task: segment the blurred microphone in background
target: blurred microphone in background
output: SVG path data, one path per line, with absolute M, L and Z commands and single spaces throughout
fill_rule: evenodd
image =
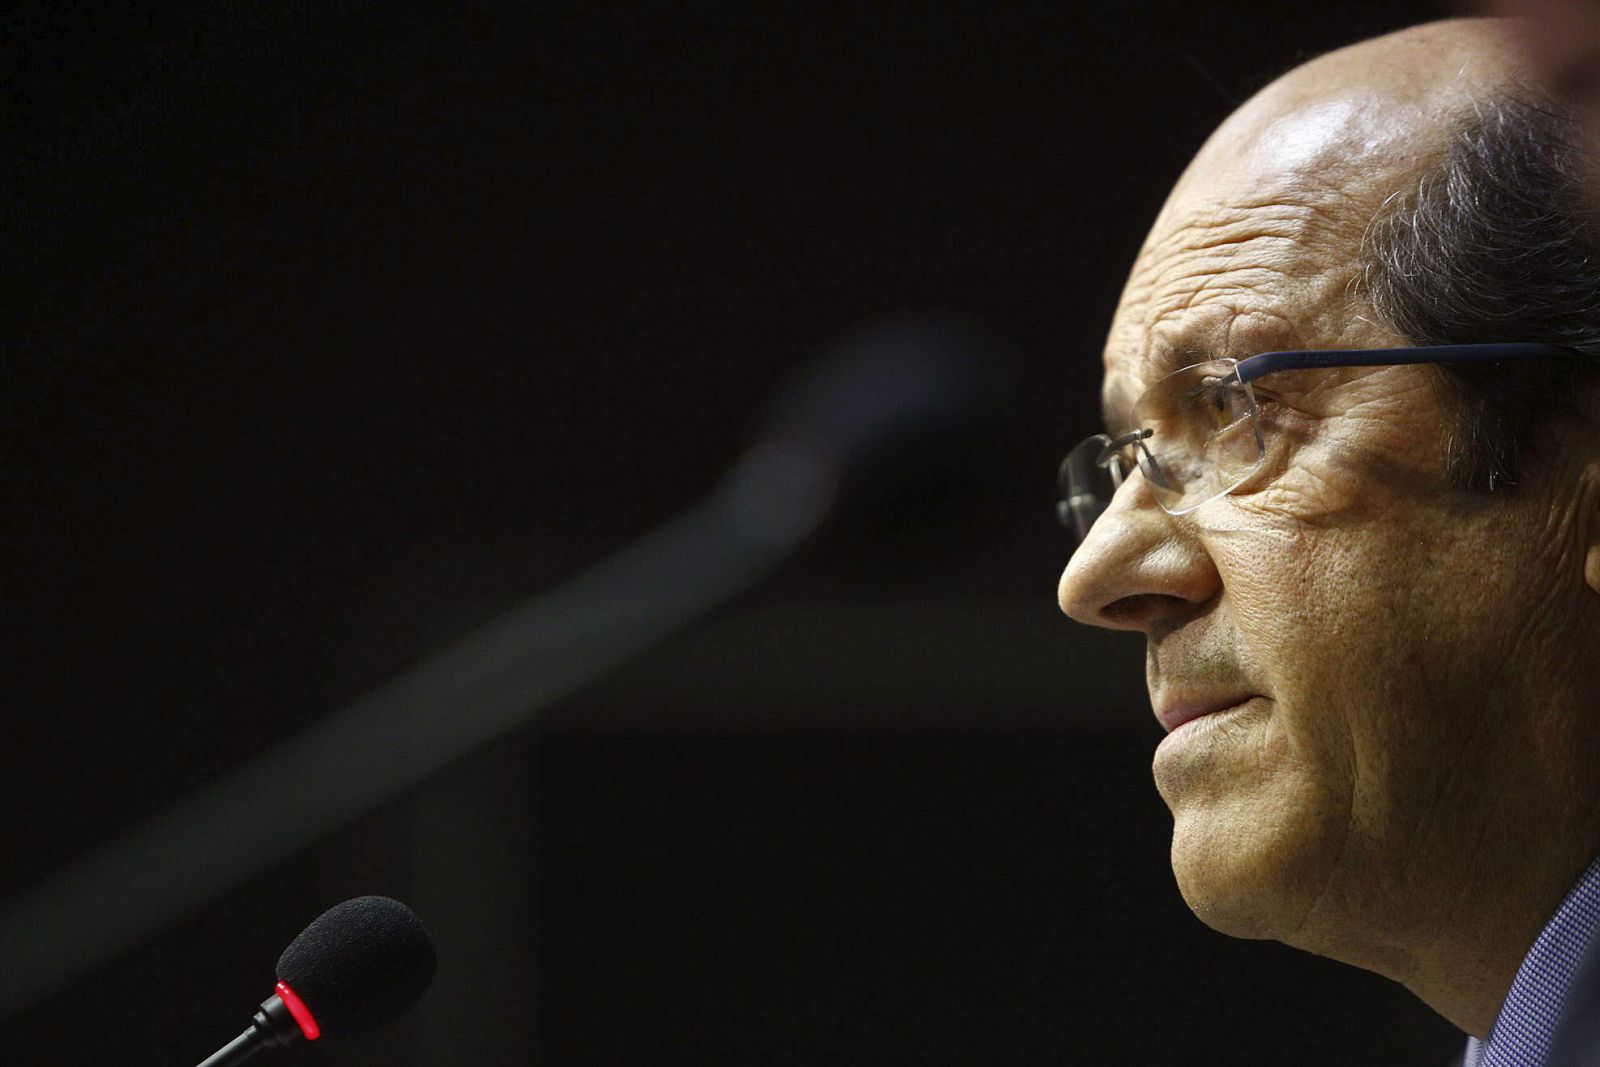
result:
M 874 323 L 843 339 L 797 375 L 742 458 L 711 494 L 631 546 L 493 620 L 339 710 L 7 900 L 0 900 L 0 944 L 9 965 L 0 973 L 0 1014 L 25 1005 L 295 850 L 531 719 L 542 709 L 764 579 L 829 516 L 841 494 L 868 495 L 888 481 L 916 475 L 931 454 L 944 460 L 991 420 L 996 404 L 988 360 L 994 339 L 966 325 L 931 316 L 910 316 Z

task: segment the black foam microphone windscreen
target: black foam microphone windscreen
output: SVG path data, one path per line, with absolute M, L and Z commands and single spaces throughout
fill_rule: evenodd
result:
M 339 1037 L 380 1025 L 405 1013 L 422 997 L 433 977 L 437 957 L 432 937 L 419 918 L 404 904 L 387 897 L 372 895 L 350 899 L 327 910 L 307 926 L 284 951 L 277 962 L 276 976 L 294 990 L 324 1032 Z

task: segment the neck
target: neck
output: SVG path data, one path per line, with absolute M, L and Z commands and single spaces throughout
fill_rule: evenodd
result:
M 1448 903 L 1439 907 L 1432 940 L 1419 948 L 1407 973 L 1394 976 L 1427 1004 L 1467 1034 L 1486 1039 L 1503 1006 L 1516 975 L 1530 948 L 1594 853 L 1593 848 L 1538 851 L 1521 846 L 1496 848 L 1463 868 L 1468 877 Z
M 1427 805 L 1412 826 L 1375 834 L 1368 863 L 1348 853 L 1341 892 L 1324 893 L 1294 940 L 1298 946 L 1384 975 L 1402 984 L 1464 1032 L 1482 1038 L 1490 1033 L 1520 966 L 1537 937 L 1600 848 L 1600 747 L 1594 738 L 1576 735 L 1570 724 L 1586 722 L 1585 716 L 1564 717 L 1563 728 L 1538 732 L 1543 742 L 1518 739 L 1531 757 L 1514 777 L 1507 778 L 1504 739 L 1496 752 L 1481 759 L 1469 756 L 1450 778 L 1455 782 Z M 1402 867 L 1380 862 L 1379 856 L 1404 856 Z

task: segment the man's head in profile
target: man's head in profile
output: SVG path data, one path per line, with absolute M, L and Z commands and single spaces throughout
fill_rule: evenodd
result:
M 1074 451 L 1064 505 L 1083 537 L 1059 584 L 1061 608 L 1080 622 L 1145 634 L 1150 700 L 1169 732 L 1154 755 L 1155 783 L 1175 818 L 1171 860 L 1184 898 L 1202 920 L 1226 934 L 1278 940 L 1393 977 L 1471 1035 L 1488 1035 L 1533 944 L 1600 852 L 1600 264 L 1571 188 L 1576 169 L 1566 119 L 1521 83 L 1515 50 L 1492 21 L 1455 21 L 1417 28 L 1326 55 L 1287 74 L 1241 107 L 1208 141 L 1172 191 L 1133 267 L 1103 351 L 1106 434 Z M 1291 356 L 1243 367 L 1257 353 L 1356 352 L 1333 362 Z M 1439 345 L 1434 361 L 1359 354 Z

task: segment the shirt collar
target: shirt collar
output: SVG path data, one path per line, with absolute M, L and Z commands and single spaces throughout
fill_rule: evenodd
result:
M 1487 1040 L 1469 1039 L 1466 1067 L 1530 1067 L 1544 1063 L 1567 993 L 1588 943 L 1600 927 L 1600 855 L 1588 866 L 1539 935 L 1520 966 Z

